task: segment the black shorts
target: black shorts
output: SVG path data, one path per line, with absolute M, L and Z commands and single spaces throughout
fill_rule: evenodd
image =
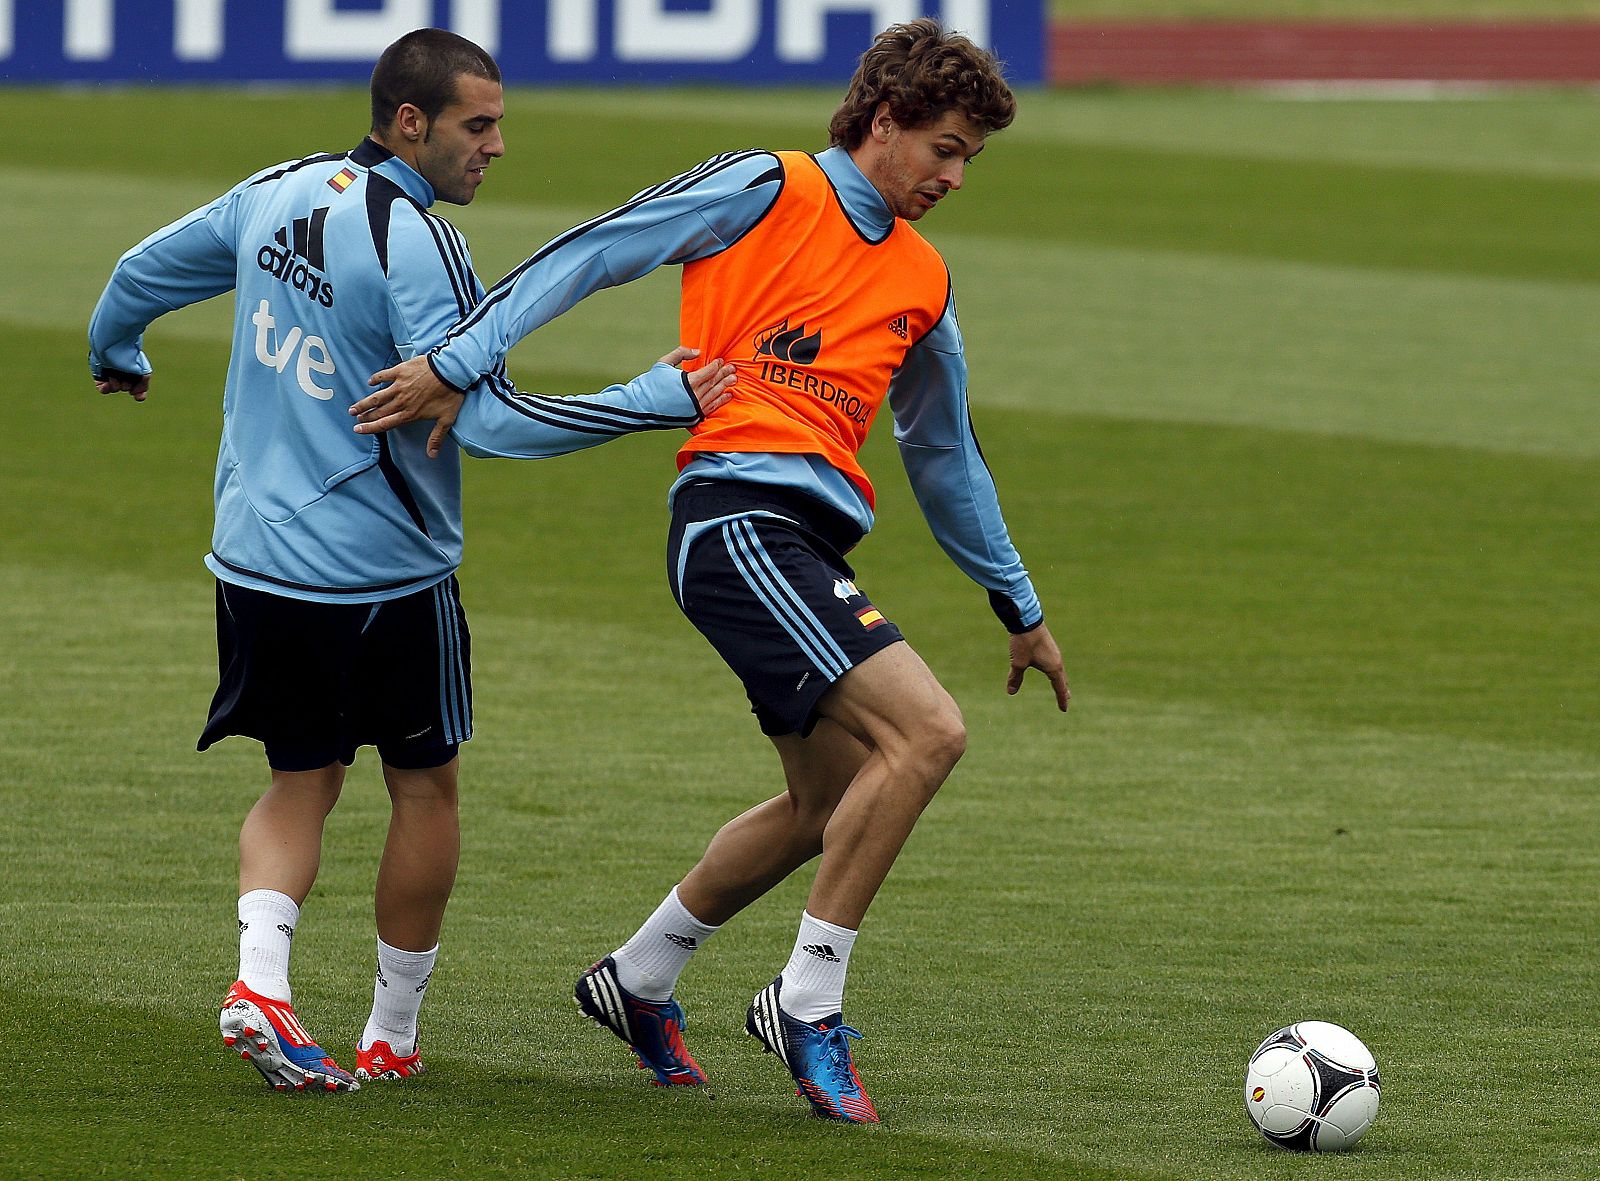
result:
M 229 734 L 262 740 L 270 766 L 281 771 L 309 771 L 338 762 L 352 764 L 358 746 L 376 745 L 384 763 L 402 769 L 424 769 L 447 764 L 471 733 L 470 639 L 454 576 L 420 592 L 378 603 L 332 604 L 300 600 L 217 582 L 217 614 L 220 681 L 198 749 L 203 750 Z
M 842 557 L 862 536 L 853 522 L 809 495 L 784 489 L 735 481 L 705 480 L 687 483 L 675 494 L 668 550 L 668 580 L 682 611 L 741 679 L 763 732 L 771 736 L 792 733 L 809 734 L 815 723 L 817 701 L 849 668 L 904 637 L 854 584 L 854 572 Z

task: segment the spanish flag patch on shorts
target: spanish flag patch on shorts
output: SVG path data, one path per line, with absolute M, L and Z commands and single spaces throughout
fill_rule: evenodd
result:
M 871 630 L 887 621 L 881 612 L 874 607 L 869 606 L 855 613 L 856 617 L 865 629 Z

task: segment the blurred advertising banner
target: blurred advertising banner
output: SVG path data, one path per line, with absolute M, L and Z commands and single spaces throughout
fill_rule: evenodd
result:
M 693 82 L 778 84 L 845 81 L 874 33 L 893 23 L 930 15 L 998 52 L 1015 84 L 1036 84 L 1045 80 L 1044 0 L 0 0 L 0 80 L 16 82 L 228 82 L 365 81 L 380 50 L 407 30 L 430 25 L 451 29 L 495 53 L 508 84 Z

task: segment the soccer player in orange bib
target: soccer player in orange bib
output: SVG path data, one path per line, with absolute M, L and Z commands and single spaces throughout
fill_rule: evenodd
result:
M 874 492 L 857 454 L 885 399 L 913 490 L 934 535 L 955 563 L 983 588 L 1010 637 L 1009 693 L 1017 693 L 1029 667 L 1045 673 L 1064 712 L 1070 696 L 1062 658 L 1005 523 L 968 415 L 964 353 L 946 264 L 912 224 L 962 186 L 969 163 L 1014 116 L 1015 102 L 992 55 L 927 18 L 888 28 L 865 53 L 830 127 L 832 146 L 822 153 L 743 151 L 716 157 L 559 236 L 501 281 L 434 352 L 373 376 L 388 385 L 353 408 L 362 434 L 427 417 L 449 423 L 478 376 L 494 371 L 514 343 L 594 291 L 631 280 L 665 263 L 682 264 L 681 340 L 705 357 L 725 358 L 737 372 L 734 398 L 702 421 L 679 452 L 667 560 L 668 580 L 679 606 L 742 680 L 762 728 L 779 752 L 786 790 L 724 824 L 695 865 L 632 937 L 580 976 L 574 993 L 583 1012 L 621 1037 L 662 1085 L 700 1085 L 707 1076 L 685 1047 L 675 986 L 690 958 L 720 926 L 801 867 L 821 856 L 788 964 L 750 1003 L 745 1028 L 783 1061 L 816 1114 L 853 1123 L 879 1120 L 854 1066 L 842 1010 L 846 969 L 860 924 L 918 818 L 964 752 L 967 738 L 959 708 L 887 615 L 861 590 L 845 557 L 873 526 Z

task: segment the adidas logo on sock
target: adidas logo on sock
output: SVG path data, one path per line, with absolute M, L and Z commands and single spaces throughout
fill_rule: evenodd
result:
M 802 949 L 806 952 L 813 955 L 826 962 L 836 963 L 841 962 L 831 945 L 825 944 L 814 944 L 810 945 L 804 945 Z
M 698 945 L 695 937 L 681 935 L 674 932 L 668 932 L 664 934 L 666 940 L 686 950 L 692 951 L 696 950 Z

